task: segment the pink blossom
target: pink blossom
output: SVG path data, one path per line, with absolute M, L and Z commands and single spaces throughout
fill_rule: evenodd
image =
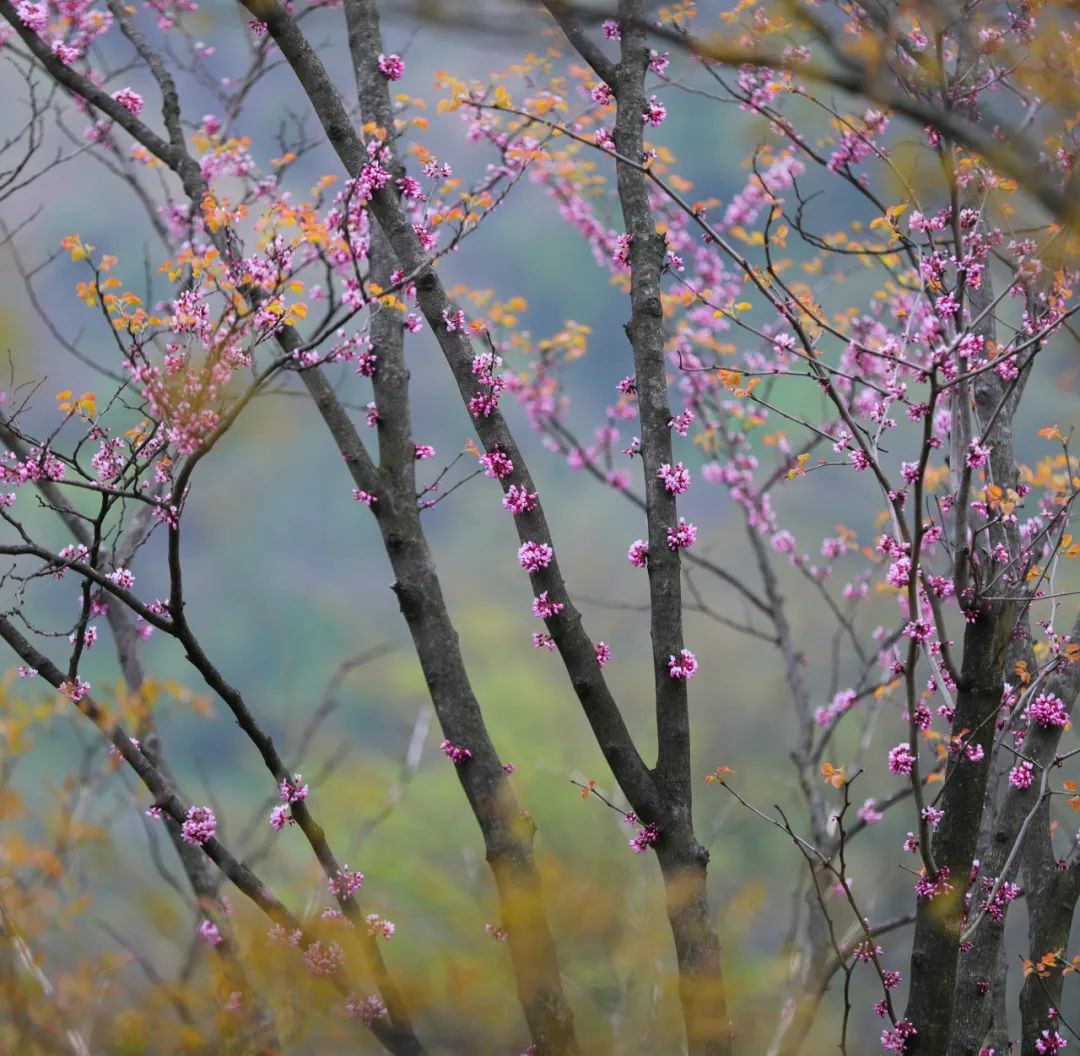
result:
M 1052 1056 L 1066 1048 L 1068 1042 L 1057 1031 L 1043 1030 L 1040 1038 L 1036 1040 L 1035 1045 L 1038 1056 Z
M 648 824 L 639 830 L 634 838 L 630 841 L 630 845 L 636 854 L 643 854 L 648 848 L 658 842 L 660 833 L 658 827 L 653 824 Z
M 127 568 L 118 568 L 108 575 L 109 580 L 121 588 L 130 590 L 134 584 L 134 576 Z
M 873 961 L 874 957 L 882 955 L 884 952 L 883 948 L 872 943 L 868 940 L 862 940 L 855 948 L 853 952 L 854 959 L 858 962 L 863 963 L 869 963 Z
M 404 72 L 404 62 L 398 55 L 394 54 L 389 55 L 379 54 L 377 62 L 378 68 L 381 74 L 389 81 L 396 81 L 400 79 Z
M 680 461 L 673 467 L 667 463 L 663 464 L 657 472 L 657 477 L 663 481 L 666 490 L 672 494 L 681 494 L 686 492 L 690 485 L 690 474 Z
M 505 452 L 500 449 L 497 449 L 480 457 L 479 461 L 484 468 L 486 477 L 494 479 L 501 479 L 511 474 L 514 469 L 513 462 Z
M 595 653 L 598 664 L 602 669 L 609 661 L 611 656 L 611 649 L 604 641 L 598 641 L 595 646 Z
M 96 626 L 88 625 L 83 632 L 82 640 L 84 647 L 88 650 L 93 646 L 97 639 L 98 634 Z M 78 637 L 74 632 L 68 638 L 70 643 L 74 645 Z
M 365 878 L 363 872 L 350 870 L 347 865 L 343 865 L 334 876 L 328 878 L 328 889 L 330 894 L 340 899 L 345 899 L 353 896 L 362 888 Z
M 310 974 L 317 977 L 324 977 L 331 976 L 343 966 L 345 958 L 343 949 L 336 942 L 332 942 L 325 945 L 318 941 L 311 944 L 304 953 L 304 960 Z
M 280 804 L 272 809 L 269 820 L 272 828 L 276 831 L 280 831 L 287 825 L 295 824 L 290 808 L 284 804 Z
M 883 814 L 876 809 L 876 804 L 874 799 L 871 798 L 866 800 L 857 813 L 857 817 L 867 825 L 876 824 L 882 820 Z
M 621 30 L 618 22 L 612 19 L 607 19 L 602 22 L 602 28 L 605 38 L 612 41 L 617 41 L 621 40 Z
M 142 110 L 144 106 L 144 101 L 142 97 L 128 86 L 112 94 L 113 99 L 122 106 L 134 115 L 138 115 Z
M 16 14 L 21 22 L 36 33 L 40 33 L 46 28 L 48 17 L 47 6 L 43 3 L 33 3 L 24 0 L 16 5 Z
M 663 103 L 653 94 L 646 104 L 646 108 L 642 116 L 642 122 L 653 127 L 658 127 L 665 119 L 667 115 L 667 110 Z
M 396 931 L 396 926 L 390 921 L 380 917 L 378 914 L 372 913 L 366 916 L 365 920 L 369 931 L 369 935 L 381 937 L 386 940 L 392 938 Z
M 895 1027 L 882 1031 L 881 1042 L 883 1049 L 901 1056 L 906 1051 L 908 1038 L 917 1033 L 916 1029 L 910 1021 L 904 1019 L 896 1022 Z
M 535 616 L 545 619 L 556 616 L 564 610 L 565 604 L 560 602 L 556 602 L 551 600 L 547 591 L 544 591 L 535 598 L 532 605 L 532 611 Z
M 290 804 L 306 800 L 309 790 L 308 785 L 303 783 L 302 775 L 298 773 L 280 782 L 279 793 L 283 804 Z
M 449 740 L 444 740 L 440 746 L 440 750 L 453 762 L 457 765 L 461 765 L 471 759 L 472 755 L 471 751 L 467 748 L 453 745 Z
M 1068 709 L 1062 700 L 1053 694 L 1042 694 L 1026 709 L 1026 716 L 1029 721 L 1034 721 L 1044 728 L 1057 727 L 1065 727 L 1068 723 Z
M 827 727 L 848 711 L 855 705 L 857 695 L 854 689 L 848 689 L 836 693 L 828 706 L 816 708 L 814 716 L 815 721 L 818 726 Z
M 942 866 L 934 874 L 923 873 L 915 884 L 915 891 L 918 898 L 932 899 L 953 889 L 949 882 L 950 870 L 949 866 Z
M 413 177 L 405 176 L 396 180 L 396 184 L 400 190 L 403 198 L 410 200 L 419 200 L 424 197 L 421 184 Z
M 903 634 L 913 639 L 918 642 L 927 642 L 933 635 L 933 627 L 927 620 L 915 620 L 907 623 L 903 629 Z
M 377 996 L 372 995 L 360 1000 L 354 997 L 349 998 L 345 1004 L 346 1013 L 349 1017 L 358 1021 L 366 1026 L 370 1026 L 377 1021 L 388 1019 L 388 1011 L 385 1005 Z
M 699 666 L 695 656 L 690 650 L 682 649 L 677 657 L 673 655 L 669 657 L 668 664 L 669 674 L 672 679 L 679 680 L 691 680 L 695 675 Z
M 91 684 L 77 677 L 73 682 L 69 680 L 62 683 L 59 688 L 59 692 L 66 697 L 73 703 L 79 703 L 91 689 Z
M 210 946 L 215 946 L 221 943 L 223 939 L 217 926 L 210 920 L 204 919 L 197 929 L 199 937 L 204 943 Z
M 627 554 L 629 562 L 634 566 L 640 568 L 645 568 L 647 564 L 648 545 L 643 539 L 637 539 L 631 544 Z
M 546 632 L 535 632 L 532 636 L 532 640 L 534 648 L 543 648 L 554 653 L 557 647 L 556 643 L 552 636 Z
M 981 903 L 981 908 L 995 921 L 999 923 L 1003 920 L 1009 904 L 1020 895 L 1022 889 L 1017 885 L 1003 880 L 998 886 L 994 893 L 995 880 L 985 875 L 982 879 L 983 888 L 986 892 L 986 896 Z
M 353 489 L 352 495 L 355 501 L 362 503 L 370 508 L 377 501 L 377 497 L 371 493 L 361 489 Z
M 888 768 L 891 774 L 905 776 L 911 774 L 915 757 L 908 742 L 902 742 L 888 752 Z
M 443 310 L 442 316 L 448 332 L 460 332 L 466 330 L 466 319 L 463 311 L 457 310 L 453 312 L 448 308 Z
M 1028 788 L 1032 785 L 1034 778 L 1034 767 L 1032 763 L 1025 760 L 1010 770 L 1008 777 L 1010 785 L 1020 790 L 1024 790 Z
M 528 572 L 534 574 L 549 566 L 553 556 L 553 550 L 549 545 L 532 541 L 528 541 L 519 548 L 518 557 L 520 566 Z
M 201 845 L 212 839 L 216 831 L 216 818 L 213 811 L 209 807 L 199 806 L 191 806 L 187 812 L 186 818 L 181 827 L 182 838 L 186 843 Z
M 676 432 L 681 437 L 685 438 L 687 434 L 689 427 L 695 419 L 694 411 L 687 410 L 674 417 L 668 423 L 668 427 Z
M 965 464 L 970 468 L 974 469 L 984 467 L 987 463 L 992 449 L 988 446 L 984 445 L 979 442 L 979 438 L 973 438 L 970 443 L 965 458 Z
M 690 547 L 696 541 L 697 533 L 697 527 L 680 517 L 678 527 L 668 527 L 667 532 L 667 545 L 670 550 L 674 551 Z
M 849 451 L 849 457 L 855 470 L 860 472 L 865 470 L 871 466 L 871 461 L 868 455 L 860 448 Z
M 526 513 L 535 510 L 538 504 L 538 494 L 516 485 L 511 485 L 504 495 L 502 502 L 503 507 L 515 515 Z
M 414 454 L 417 461 L 429 459 L 434 457 L 436 452 L 433 446 L 425 444 L 416 444 Z

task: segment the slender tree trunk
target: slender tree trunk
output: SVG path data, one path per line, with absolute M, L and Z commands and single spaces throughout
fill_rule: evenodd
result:
M 721 967 L 719 939 L 712 921 L 707 892 L 708 853 L 695 837 L 693 828 L 688 679 L 672 678 L 668 662 L 684 648 L 680 554 L 667 545 L 667 530 L 679 523 L 676 497 L 660 478 L 661 466 L 673 464 L 661 281 L 666 252 L 665 238 L 656 230 L 646 180 L 638 168 L 616 162 L 617 190 L 629 244 L 631 280 L 631 318 L 625 329 L 632 346 L 641 430 L 648 530 L 648 566 L 658 754 L 655 773 L 661 804 L 659 818 L 660 840 L 656 848 L 665 885 L 667 912 L 677 956 L 680 995 L 690 1056 L 729 1056 L 732 1046 Z M 613 76 L 617 111 L 614 138 L 620 156 L 636 161 L 643 156 L 644 81 L 649 59 L 642 0 L 620 0 L 621 58 Z
M 917 1031 L 907 1044 L 911 1056 L 943 1056 L 947 1053 L 954 1020 L 954 998 L 960 937 L 964 918 L 964 904 L 983 810 L 990 753 L 1003 690 L 1005 654 L 1016 613 L 1015 602 L 986 602 L 965 630 L 962 667 L 952 732 L 954 737 L 961 733 L 985 753 L 980 762 L 969 761 L 962 752 L 951 756 L 940 804 L 944 813 L 932 843 L 933 857 L 941 889 L 935 897 L 918 900 L 910 972 L 910 989 L 906 1015 Z

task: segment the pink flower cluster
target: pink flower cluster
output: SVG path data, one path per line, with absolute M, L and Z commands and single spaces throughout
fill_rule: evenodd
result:
M 629 843 L 636 854 L 643 854 L 650 847 L 658 842 L 660 834 L 659 828 L 654 824 L 648 824 L 641 828 Z
M 288 825 L 295 825 L 295 820 L 292 815 L 290 808 L 284 804 L 279 804 L 272 809 L 269 821 L 272 828 L 276 831 L 280 831 Z
M 552 601 L 549 597 L 548 592 L 544 591 L 534 599 L 532 606 L 532 611 L 535 616 L 545 619 L 550 618 L 557 615 L 563 611 L 565 607 L 564 603 Z
M 492 479 L 501 479 L 510 475 L 514 470 L 513 462 L 505 452 L 500 449 L 496 449 L 491 452 L 481 456 L 479 460 L 485 471 L 485 476 Z
M 1042 694 L 1026 709 L 1026 717 L 1044 728 L 1059 727 L 1064 728 L 1069 723 L 1067 707 L 1061 699 L 1052 694 Z
M 909 1038 L 917 1032 L 913 1024 L 908 1019 L 903 1019 L 896 1022 L 895 1027 L 883 1031 L 881 1038 L 881 1043 L 884 1050 L 901 1056 L 906 1051 Z
M 985 894 L 980 908 L 988 914 L 995 922 L 1000 923 L 1004 918 L 1007 906 L 1020 895 L 1022 889 L 1017 885 L 1006 881 L 1002 881 L 994 893 L 995 881 L 988 877 L 982 877 L 982 884 Z
M 667 529 L 667 547 L 673 551 L 688 548 L 696 541 L 697 533 L 697 527 L 680 517 L 678 525 Z
M 403 60 L 397 54 L 379 54 L 377 62 L 378 68 L 381 74 L 389 81 L 398 81 L 402 76 L 405 68 Z
M 553 550 L 549 545 L 532 541 L 528 541 L 519 548 L 518 555 L 519 565 L 531 575 L 549 566 L 553 556 Z
M 856 701 L 856 694 L 854 690 L 848 689 L 836 693 L 828 706 L 816 708 L 814 718 L 817 725 L 823 727 L 829 726 L 854 706 Z
M 348 1016 L 369 1027 L 378 1020 L 386 1020 L 388 1016 L 388 1011 L 385 1005 L 377 996 L 371 995 L 361 1000 L 351 996 L 345 1003 L 345 1009 Z
M 915 757 L 908 742 L 902 742 L 888 752 L 888 769 L 893 775 L 906 776 L 911 774 Z
M 1009 771 L 1008 779 L 1011 786 L 1020 790 L 1024 790 L 1030 787 L 1034 780 L 1034 767 L 1031 762 L 1025 760 L 1020 763 Z
M 138 115 L 142 110 L 144 106 L 144 101 L 141 96 L 129 87 L 126 87 L 113 94 L 113 99 L 122 106 L 134 115 Z
M 327 977 L 332 975 L 343 966 L 345 959 L 344 951 L 338 943 L 332 942 L 325 945 L 321 941 L 316 941 L 309 946 L 304 954 L 305 964 L 310 974 L 317 977 Z
M 209 807 L 199 806 L 191 806 L 181 827 L 182 838 L 186 843 L 202 845 L 213 838 L 216 831 L 216 818 L 213 811 Z
M 453 762 L 457 765 L 461 765 L 471 759 L 472 755 L 471 751 L 467 748 L 453 745 L 449 740 L 444 740 L 440 745 L 440 750 Z
M 394 923 L 378 916 L 378 914 L 372 913 L 367 915 L 365 919 L 368 929 L 370 935 L 383 938 L 385 940 L 392 938 L 396 931 L 396 927 Z
M 502 502 L 503 507 L 515 516 L 535 510 L 538 504 L 538 494 L 527 490 L 516 485 L 511 485 L 504 495 Z
M 883 814 L 876 809 L 876 803 L 874 799 L 868 798 L 857 812 L 858 819 L 868 825 L 877 824 L 883 819 Z
M 694 654 L 689 649 L 682 649 L 677 656 L 673 655 L 669 657 L 668 664 L 669 675 L 672 679 L 688 681 L 694 677 L 698 669 L 698 662 Z
M 343 865 L 334 877 L 328 878 L 328 889 L 331 895 L 339 899 L 344 899 L 352 896 L 362 888 L 365 878 L 363 872 L 350 870 L 347 865 Z
M 931 875 L 925 872 L 920 876 L 915 885 L 915 892 L 918 898 L 931 899 L 938 895 L 952 890 L 952 886 L 949 882 L 950 870 L 949 866 L 943 866 Z
M 690 474 L 680 461 L 674 467 L 667 463 L 663 464 L 657 472 L 657 476 L 663 481 L 665 489 L 672 494 L 684 494 L 690 487 Z
M 291 804 L 304 800 L 308 797 L 309 786 L 303 783 L 303 779 L 301 773 L 296 773 L 290 778 L 285 779 L 280 783 L 279 792 L 282 803 Z
M 1055 1030 L 1043 1030 L 1040 1038 L 1036 1040 L 1035 1046 L 1038 1056 L 1053 1056 L 1066 1048 L 1068 1042 Z

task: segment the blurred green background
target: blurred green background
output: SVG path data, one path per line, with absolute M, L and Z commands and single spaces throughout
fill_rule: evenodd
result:
M 505 950 L 484 932 L 499 914 L 479 835 L 432 725 L 414 771 L 387 813 L 417 722 L 427 721 L 427 698 L 375 528 L 312 407 L 302 398 L 259 399 L 196 473 L 185 516 L 184 563 L 192 626 L 279 744 L 290 747 L 341 661 L 382 644 L 392 650 L 348 675 L 334 694 L 338 704 L 303 756 L 284 754 L 312 785 L 310 802 L 340 858 L 367 873 L 366 900 L 399 928 L 386 953 L 393 969 L 431 991 L 424 1021 L 436 1031 L 432 1052 L 517 1052 L 525 1043 Z M 424 516 L 445 592 L 496 747 L 518 766 L 514 787 L 535 820 L 550 914 L 587 1052 L 678 1052 L 673 962 L 656 862 L 629 849 L 631 829 L 597 801 L 584 802 L 571 780 L 591 780 L 621 804 L 556 655 L 532 648 L 531 587 L 515 561 L 516 537 L 496 482 L 478 477 Z M 779 803 L 798 824 L 803 800 L 789 756 L 796 736 L 782 666 L 771 648 L 690 614 L 686 638 L 702 663 L 692 690 L 699 832 L 712 851 L 711 885 L 743 1051 L 761 1052 L 776 1022 L 794 887 L 806 868 L 790 842 L 703 778 L 717 765 L 734 767 L 733 785 L 764 811 Z M 570 368 L 571 422 L 587 438 L 632 362 L 622 328 L 629 308 L 539 186 L 522 181 L 506 204 L 440 266 L 445 281 L 527 298 L 523 324 L 540 339 L 571 319 L 592 327 L 589 355 Z M 612 645 L 609 680 L 647 760 L 654 752 L 645 575 L 626 564 L 625 549 L 645 528 L 635 508 L 547 452 L 514 406 L 511 415 L 546 504 L 562 566 L 592 636 Z M 54 971 L 119 948 L 99 924 L 107 921 L 170 978 L 188 955 L 194 918 L 148 863 L 146 829 L 133 803 L 147 804 L 127 774 L 108 772 L 102 744 L 85 818 L 107 826 L 108 838 L 78 854 L 63 885 L 66 898 L 90 890 L 94 900 L 71 927 L 42 939 L 46 965 Z M 71 232 L 122 259 L 117 271 L 135 290 L 165 256 L 124 187 L 85 152 L 46 172 L 3 209 L 9 227 L 33 217 L 16 241 L 25 263 L 38 264 Z M 254 850 L 265 842 L 272 782 L 221 704 L 207 712 L 167 698 L 156 714 L 162 741 L 187 798 L 217 805 L 225 837 Z M 746 181 L 743 163 L 764 130 L 736 109 L 662 88 L 671 116 L 655 138 L 670 148 L 700 197 L 730 198 Z M 553 41 L 526 25 L 516 37 L 389 18 L 385 47 L 406 57 L 403 91 L 432 100 L 435 70 L 478 79 Z M 107 391 L 105 382 L 63 352 L 30 310 L 8 248 L 3 248 L 0 344 L 18 381 L 41 381 L 30 420 L 47 422 L 60 389 Z M 869 544 L 880 502 L 870 481 L 828 469 L 777 490 L 779 518 L 812 556 L 841 523 Z M 58 787 L 94 736 L 60 710 L 17 766 L 15 780 L 29 815 L 3 828 L 32 836 L 55 820 Z M 409 342 L 417 441 L 436 445 L 435 474 L 469 439 L 471 426 L 427 330 Z M 909 908 L 912 877 L 898 866 L 907 815 L 890 817 L 853 848 L 854 888 L 875 921 Z M 752 565 L 740 518 L 722 489 L 700 484 L 700 455 L 687 441 L 682 452 L 696 477 L 682 513 L 700 527 L 699 548 L 740 573 Z M 73 297 L 78 271 L 63 255 L 35 280 L 52 322 L 93 359 L 116 366 L 118 353 L 102 323 Z M 819 599 L 795 570 L 776 564 L 816 705 L 828 703 L 830 626 Z M 276 834 L 259 871 L 295 911 L 322 907 L 325 888 L 299 831 Z M 1050 349 L 1017 429 L 1022 459 L 1037 457 L 1035 428 L 1076 420 L 1065 351 Z M 266 134 L 289 112 L 311 118 L 287 71 L 279 71 L 256 92 L 242 123 L 262 164 L 278 151 Z M 424 143 L 466 179 L 490 160 L 483 149 L 465 143 L 459 118 L 433 114 Z M 189 27 L 218 48 L 210 67 L 225 76 L 245 28 L 232 4 L 206 5 Z M 883 753 L 904 735 L 898 705 L 884 707 L 855 803 L 893 791 Z M 156 634 L 144 649 L 148 672 L 206 693 L 172 642 Z M 332 11 L 313 17 L 308 28 L 346 93 L 350 82 Z M 869 973 L 857 977 L 854 1051 L 867 1051 L 880 1030 Z M 149 984 L 130 962 L 107 981 L 103 1008 L 139 1007 Z M 155 537 L 133 564 L 141 597 L 163 594 L 162 539 Z M 848 195 L 832 194 L 812 207 L 821 230 L 842 227 L 858 216 Z M 118 672 L 105 634 L 83 669 L 96 688 L 116 685 Z M 74 584 L 32 597 L 43 622 L 71 619 Z M 839 996 L 831 992 L 807 1052 L 833 1052 Z M 293 173 L 298 191 L 338 165 L 326 151 L 314 151 Z M 325 1052 L 342 1015 L 328 1008 L 325 1024 L 295 1051 Z M 734 596 L 699 575 L 694 579 L 719 610 L 742 617 Z M 893 600 L 877 597 L 865 607 L 865 629 L 896 619 Z M 334 376 L 344 397 L 365 404 L 366 384 L 344 369 Z M 873 286 L 857 272 L 835 302 L 860 305 Z M 185 110 L 191 118 L 213 109 L 201 88 L 185 85 Z M 902 932 L 884 942 L 889 967 L 908 968 Z M 57 549 L 68 540 L 44 514 L 27 518 Z M 103 1051 L 125 1051 L 108 1023 L 96 1023 Z M 252 936 L 264 926 L 232 895 Z M 840 737 L 830 761 L 842 766 L 852 740 Z M 838 578 L 861 568 L 857 554 L 840 560 Z M 32 700 L 41 690 L 21 682 L 9 693 Z M 65 108 L 69 127 L 79 134 L 86 120 Z M 19 121 L 14 102 L 0 120 Z

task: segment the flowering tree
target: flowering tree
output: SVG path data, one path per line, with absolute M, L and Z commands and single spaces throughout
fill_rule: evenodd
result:
M 583 1052 L 534 849 L 535 828 L 486 724 L 430 548 L 426 512 L 465 483 L 517 532 L 520 575 L 532 590 L 533 647 L 556 654 L 611 773 L 580 784 L 585 799 L 623 815 L 634 852 L 657 858 L 687 1052 L 800 1051 L 827 996 L 826 1034 L 847 1053 L 873 1028 L 886 1052 L 937 1054 L 1059 1052 L 1072 1030 L 1062 1009 L 1080 858 L 1062 823 L 1079 804 L 1063 739 L 1080 686 L 1080 626 L 1070 622 L 1071 507 L 1080 485 L 1068 429 L 1039 418 L 1039 395 L 1053 387 L 1055 343 L 1069 340 L 1076 269 L 1077 30 L 1065 5 L 884 5 L 739 3 L 707 25 L 690 2 L 651 12 L 638 0 L 601 13 L 551 1 L 525 11 L 545 48 L 484 83 L 439 73 L 438 107 L 487 166 L 470 186 L 424 144 L 423 101 L 394 92 L 406 63 L 383 42 L 375 0 L 290 5 L 243 0 L 219 27 L 226 48 L 194 39 L 194 0 L 0 2 L 5 53 L 28 85 L 29 112 L 9 141 L 0 192 L 10 197 L 31 180 L 51 110 L 88 118 L 86 139 L 165 247 L 153 306 L 132 291 L 125 262 L 73 234 L 62 243 L 81 298 L 114 343 L 93 392 L 60 391 L 54 408 L 14 378 L 3 417 L 3 636 L 26 679 L 41 679 L 100 732 L 147 790 L 140 809 L 167 832 L 198 909 L 197 938 L 214 952 L 218 993 L 198 1017 L 183 996 L 152 1051 L 213 1051 L 219 1034 L 241 1051 L 289 1051 L 303 1014 L 365 1052 L 371 1038 L 393 1054 L 488 1050 L 442 1010 L 400 981 L 381 949 L 396 927 L 364 903 L 364 875 L 343 863 L 320 821 L 318 786 L 296 772 L 189 613 L 184 574 L 186 516 L 200 502 L 198 467 L 218 453 L 257 397 L 284 384 L 308 395 L 327 430 L 328 474 L 343 460 L 360 511 L 374 518 L 451 765 L 481 834 L 502 917 L 488 931 L 505 945 L 533 1054 Z M 324 875 L 332 906 L 300 911 L 231 846 L 212 806 L 182 797 L 154 724 L 141 640 L 166 635 L 206 689 L 228 709 L 269 772 L 271 830 L 299 829 Z M 625 344 L 609 343 L 614 385 L 600 422 L 590 422 L 575 365 L 588 347 L 588 328 L 572 323 L 541 341 L 519 327 L 515 291 L 449 290 L 443 259 L 532 181 L 593 252 L 600 277 L 626 296 Z M 558 559 L 558 494 L 541 494 L 528 467 L 532 429 L 548 449 L 636 512 L 641 534 L 595 555 L 647 580 L 656 742 L 633 734 L 606 665 L 631 664 L 586 628 Z M 722 795 L 791 844 L 794 900 L 783 965 L 758 986 L 775 1007 L 765 1029 L 742 1010 L 748 983 L 727 998 L 717 923 L 731 908 L 710 893 L 702 825 Z M 783 734 L 802 802 L 793 813 L 747 794 L 732 750 L 700 772 L 691 747 L 691 690 L 708 683 L 720 707 L 693 722 L 725 724 L 723 670 L 743 640 L 765 645 L 787 685 Z M 77 1027 L 47 1015 L 53 984 L 25 938 L 41 862 L 4 863 L 5 1043 L 20 1051 L 89 1050 Z M 434 338 L 456 385 L 476 472 L 420 484 L 435 453 L 410 411 L 409 345 Z M 677 106 L 709 134 L 721 103 L 759 137 L 737 194 L 697 198 L 662 138 Z M 888 814 L 906 819 L 888 917 L 866 900 L 853 862 Z M 746 528 L 741 562 L 715 561 L 695 515 L 695 492 L 720 488 Z M 264 137 L 245 124 L 255 94 L 277 83 L 318 123 Z M 872 539 L 844 526 L 819 539 L 800 510 L 835 488 L 877 525 Z M 84 659 L 107 625 L 125 685 L 116 693 L 83 678 Z M 77 585 L 75 624 L 41 626 L 33 599 Z M 328 147 L 339 170 L 306 187 L 297 160 Z M 151 600 L 138 588 L 159 538 L 167 596 Z M 33 706 L 12 692 L 5 735 L 13 753 Z M 818 618 L 798 629 L 783 590 L 812 591 Z M 267 918 L 232 914 L 222 878 Z M 184 96 L 210 93 L 215 112 L 195 120 Z M 1028 933 L 1006 944 L 1006 923 L 1023 905 Z M 609 1048 L 641 1051 L 632 1027 Z M 649 1051 L 676 1051 L 682 1040 L 649 1038 Z M 347 53 L 355 85 L 332 75 Z

